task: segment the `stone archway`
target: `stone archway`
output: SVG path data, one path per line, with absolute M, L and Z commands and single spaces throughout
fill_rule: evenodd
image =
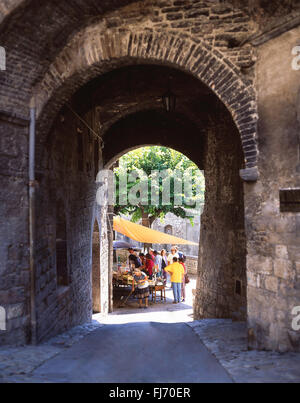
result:
M 73 317 L 69 320 L 68 325 L 80 323 L 90 318 L 91 308 L 90 289 L 77 287 L 80 282 L 88 284 L 89 273 L 78 269 L 90 266 L 90 245 L 86 233 L 89 232 L 92 212 L 94 208 L 94 199 L 95 187 L 91 175 L 88 183 L 81 179 L 85 170 L 91 171 L 80 163 L 79 174 L 71 172 L 67 183 L 63 180 L 65 172 L 70 172 L 70 167 L 76 165 L 71 155 L 74 148 L 74 136 L 54 145 L 56 156 L 50 161 L 46 161 L 44 152 L 47 147 L 45 140 L 60 109 L 72 96 L 77 90 L 95 77 L 118 67 L 141 63 L 169 66 L 187 73 L 206 85 L 227 108 L 239 130 L 239 142 L 243 145 L 245 167 L 249 174 L 248 178 L 253 180 L 257 178 L 256 114 L 255 95 L 251 81 L 245 80 L 238 69 L 217 50 L 212 50 L 208 44 L 194 37 L 173 32 L 132 32 L 128 30 L 114 34 L 108 36 L 101 33 L 92 37 L 85 31 L 80 33 L 58 56 L 33 92 L 37 110 L 37 169 L 41 175 L 39 193 L 39 199 L 41 208 L 40 227 L 44 226 L 43 213 L 48 209 L 47 192 L 43 194 L 48 188 L 53 167 L 58 167 L 54 180 L 64 187 L 64 198 L 78 186 L 78 193 L 85 193 L 87 199 L 73 200 L 70 208 L 72 225 L 78 228 L 77 232 L 72 229 L 72 239 L 75 245 L 71 248 L 72 264 L 77 267 L 76 282 L 72 295 L 76 300 Z M 47 326 L 47 321 L 56 316 L 56 307 L 51 306 L 45 310 L 41 304 L 40 322 Z M 78 134 L 77 142 L 88 131 L 77 118 L 69 127 L 73 132 Z M 107 245 L 107 221 L 104 214 L 101 227 L 103 244 Z M 42 248 L 48 248 L 47 231 L 39 240 Z M 46 292 L 41 285 L 37 298 L 44 302 Z M 51 271 L 51 257 L 45 256 L 46 263 L 42 261 L 47 270 Z M 61 127 L 55 129 L 64 131 L 63 123 L 69 120 L 63 115 L 59 117 Z M 92 144 L 89 140 L 86 146 L 86 154 L 91 153 Z M 65 159 L 69 163 L 65 166 L 58 164 Z M 75 213 L 82 210 L 82 217 Z M 104 247 L 102 252 L 108 254 Z M 82 300 L 89 303 L 82 304 Z
M 209 156 L 206 163 L 211 172 L 210 189 L 216 188 L 217 192 L 211 191 L 212 203 L 207 205 L 207 224 L 210 224 L 218 194 L 224 192 L 226 199 L 222 201 L 214 226 L 205 239 L 206 248 L 211 252 L 210 244 L 219 240 L 222 261 L 227 254 L 226 268 L 214 261 L 213 253 L 204 254 L 201 262 L 205 267 L 204 276 L 198 285 L 204 290 L 198 297 L 199 303 L 196 308 L 196 317 L 233 317 L 236 311 L 237 318 L 245 318 L 246 293 L 244 291 L 242 301 L 237 299 L 231 292 L 233 274 L 246 286 L 245 245 L 243 236 L 234 247 L 231 241 L 244 231 L 244 216 L 242 183 L 239 177 L 239 170 L 245 166 L 248 180 L 257 180 L 256 112 L 251 82 L 244 82 L 237 70 L 216 51 L 210 50 L 209 46 L 190 37 L 183 38 L 172 33 L 154 33 L 150 34 L 125 32 L 107 37 L 101 36 L 95 41 L 88 36 L 78 55 L 76 51 L 79 46 L 77 42 L 63 52 L 53 64 L 35 91 L 38 124 L 37 139 L 39 146 L 38 165 L 44 160 L 45 138 L 56 141 L 52 132 L 49 138 L 49 128 L 57 116 L 54 130 L 65 131 L 64 124 L 69 121 L 70 110 L 57 113 L 77 90 L 91 82 L 94 78 L 118 67 L 127 67 L 133 64 L 156 65 L 161 64 L 167 68 L 175 68 L 199 83 L 204 84 L 220 104 L 220 124 L 208 142 Z M 101 268 L 109 264 L 109 221 L 107 217 L 107 209 L 103 208 L 99 221 L 101 225 L 102 258 L 105 263 Z M 87 191 L 80 203 L 74 199 L 72 210 L 82 208 L 89 214 L 94 202 L 91 198 L 95 188 L 90 180 L 81 186 L 80 192 Z M 92 143 L 89 138 L 91 130 L 83 125 L 79 115 L 71 124 L 73 133 L 77 133 L 81 143 L 86 134 L 85 154 L 91 156 Z M 79 235 L 75 242 L 83 245 L 86 243 L 85 226 L 80 223 Z M 88 260 L 87 247 L 82 247 L 77 264 Z M 78 289 L 74 297 L 80 313 L 82 300 L 80 296 L 82 290 Z M 74 138 L 69 136 L 66 152 L 72 154 Z M 234 261 L 234 254 L 238 247 L 243 255 L 239 261 Z M 96 119 L 93 110 L 88 113 L 91 127 Z M 80 164 L 80 172 L 90 171 L 90 164 L 87 160 L 87 166 Z M 75 311 L 74 320 L 78 322 L 82 317 Z M 219 294 L 220 285 L 230 290 Z M 243 272 L 238 276 L 236 268 L 240 264 Z M 218 162 L 217 171 L 211 162 L 215 158 Z M 226 245 L 230 243 L 230 250 L 221 247 L 222 242 Z M 237 208 L 231 212 L 230 206 L 237 202 Z M 221 143 L 225 146 L 222 152 L 217 151 Z M 226 237 L 219 236 L 220 229 L 227 234 Z M 67 186 L 71 189 L 72 181 L 69 177 Z M 227 158 L 231 152 L 233 156 L 228 164 Z M 109 279 L 109 270 L 104 270 L 105 276 Z M 222 169 L 228 175 L 220 175 Z M 217 282 L 213 281 L 215 276 L 219 277 Z M 104 302 L 109 305 L 109 297 Z M 222 132 L 227 136 L 225 141 Z M 46 191 L 46 181 L 43 185 Z M 216 309 L 210 309 L 213 304 Z M 65 186 L 66 182 L 59 185 Z
M 58 56 L 34 91 L 36 102 L 38 119 L 40 124 L 40 133 L 44 132 L 60 108 L 65 102 L 76 90 L 95 77 L 119 66 L 141 63 L 156 63 L 172 66 L 194 76 L 210 88 L 228 109 L 239 131 L 244 154 L 245 170 L 240 171 L 242 178 L 248 181 L 254 181 L 258 179 L 257 161 L 258 157 L 257 138 L 257 115 L 255 95 L 251 81 L 244 79 L 238 69 L 217 50 L 213 50 L 204 42 L 187 35 L 183 36 L 170 32 L 134 32 L 115 33 L 109 36 L 100 33 L 90 36 L 88 31 L 84 31 L 68 46 Z
M 70 224 L 78 226 L 80 234 L 71 231 L 77 247 L 75 252 L 71 246 L 72 264 L 85 267 L 90 264 L 86 237 L 79 236 L 90 228 L 91 218 L 85 219 L 93 209 L 95 187 L 81 180 L 87 170 L 91 183 L 95 174 L 84 166 L 73 176 L 70 167 L 78 167 L 75 154 L 71 156 L 76 136 L 87 135 L 78 118 L 72 127 L 72 118 L 64 112 L 58 118 L 70 124 L 59 128 L 61 135 L 72 129 L 74 136 L 63 140 L 55 149 L 57 159 L 47 160 L 42 153 L 50 145 L 43 141 L 62 106 L 70 100 L 75 91 L 94 77 L 123 65 L 142 63 L 172 66 L 196 77 L 215 93 L 227 108 L 238 127 L 239 142 L 243 147 L 241 176 L 248 182 L 258 178 L 256 121 L 258 108 L 260 117 L 259 136 L 262 156 L 258 159 L 262 179 L 254 184 L 244 184 L 248 259 L 247 265 L 249 305 L 248 311 L 250 344 L 253 348 L 299 349 L 299 336 L 289 330 L 291 321 L 290 304 L 297 305 L 295 269 L 298 265 L 298 225 L 293 215 L 284 215 L 280 212 L 279 187 L 285 189 L 299 185 L 294 167 L 299 157 L 296 153 L 297 124 L 295 111 L 297 104 L 296 72 L 290 69 L 291 49 L 296 45 L 299 34 L 297 0 L 287 2 L 258 0 L 251 2 L 232 0 L 210 2 L 189 0 L 177 2 L 176 9 L 167 7 L 174 4 L 174 0 L 113 0 L 91 0 L 61 1 L 7 0 L 0 5 L 0 42 L 7 52 L 7 71 L 1 73 L 0 113 L 2 134 L 2 188 L 6 190 L 3 194 L 2 264 L 0 293 L 5 304 L 10 307 L 19 304 L 17 317 L 8 319 L 8 331 L 0 336 L 0 343 L 26 343 L 29 339 L 30 311 L 28 297 L 31 289 L 28 256 L 28 132 L 30 99 L 34 96 L 39 111 L 37 155 L 37 181 L 39 185 L 39 206 L 42 206 L 37 247 L 40 252 L 37 275 L 41 280 L 37 298 L 41 309 L 39 321 L 56 319 L 58 313 L 53 301 L 55 285 L 53 269 L 54 221 L 53 201 L 50 194 L 42 195 L 51 181 L 62 182 L 63 174 L 67 172 L 66 190 L 62 197 L 67 198 L 71 191 L 88 195 L 70 206 Z M 76 306 L 76 317 L 69 325 L 87 320 L 89 314 Z M 64 158 L 69 163 L 57 170 L 55 179 L 48 176 Z M 7 293 L 7 284 L 11 284 L 13 274 L 14 291 Z M 88 300 L 90 289 L 81 294 L 81 299 Z M 87 277 L 82 273 L 77 277 L 87 283 Z M 89 142 L 86 146 L 88 153 L 93 145 Z M 95 155 L 95 168 L 100 158 Z M 82 216 L 74 214 L 78 210 L 82 211 Z M 275 159 L 280 159 L 280 164 L 274 164 Z M 227 149 L 229 157 L 234 151 Z M 45 282 L 50 292 L 44 290 Z M 13 199 L 15 208 L 10 207 Z
M 108 36 L 95 26 L 91 33 L 88 29 L 81 32 L 61 51 L 33 92 L 37 113 L 38 141 L 42 152 L 44 140 L 60 108 L 71 98 L 74 93 L 96 77 L 118 68 L 142 64 L 161 65 L 179 70 L 193 77 L 207 87 L 221 101 L 233 121 L 232 134 L 239 133 L 239 143 L 237 149 L 241 148 L 243 156 L 241 164 L 237 156 L 236 163 L 231 164 L 232 172 L 228 185 L 224 176 L 220 185 L 224 190 L 237 182 L 235 176 L 239 170 L 242 179 L 249 182 L 257 181 L 259 174 L 257 166 L 258 159 L 257 136 L 257 119 L 256 98 L 252 80 L 245 79 L 241 72 L 223 54 L 206 43 L 189 35 L 181 35 L 175 32 L 147 31 L 131 31 L 127 29 L 120 32 L 113 32 Z M 242 235 L 244 228 L 243 191 L 239 190 L 233 198 L 237 197 L 239 207 L 232 214 L 224 215 L 221 208 L 214 228 L 206 238 L 207 245 L 218 236 L 218 227 L 226 232 L 230 221 L 234 222 L 233 214 L 237 214 L 240 218 L 236 221 L 238 227 L 229 233 L 224 242 L 232 245 L 233 239 L 239 239 L 242 256 L 233 264 L 245 267 L 237 277 L 243 287 L 242 303 L 236 295 L 232 295 L 231 278 L 235 269 L 227 277 L 222 274 L 222 265 L 210 265 L 214 255 L 205 255 L 202 248 L 199 253 L 204 257 L 200 264 L 206 267 L 204 277 L 200 280 L 198 287 L 205 287 L 207 291 L 203 294 L 197 296 L 198 304 L 195 309 L 196 317 L 229 317 L 246 318 L 246 312 L 246 246 Z M 212 283 L 211 273 L 217 273 L 221 275 L 219 283 L 229 288 L 229 295 L 225 292 L 220 294 Z M 232 246 L 226 261 L 226 271 L 230 270 L 236 248 Z M 101 219 L 105 243 L 105 228 L 109 228 L 106 213 L 102 213 Z M 226 210 L 230 206 L 232 195 L 229 195 Z M 206 210 L 209 217 L 213 210 L 213 206 Z M 221 158 L 219 163 L 227 165 Z M 207 224 L 211 220 L 207 216 Z M 212 310 L 211 305 L 217 305 Z M 40 160 L 44 159 L 41 153 Z M 215 146 L 211 144 L 212 151 Z

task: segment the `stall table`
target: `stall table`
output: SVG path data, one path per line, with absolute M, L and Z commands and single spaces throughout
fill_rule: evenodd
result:
M 166 302 L 166 286 L 162 284 L 159 284 L 159 285 L 152 282 L 152 284 L 150 281 L 149 286 L 152 297 L 152 300 L 155 304 L 157 301 L 157 297 L 159 297 L 158 293 L 160 292 L 161 293 L 160 298 L 161 301 Z

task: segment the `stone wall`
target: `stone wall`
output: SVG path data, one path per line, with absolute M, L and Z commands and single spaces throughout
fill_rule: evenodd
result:
M 0 331 L 0 343 L 25 343 L 29 341 L 29 289 L 30 277 L 29 273 L 28 224 L 28 197 L 27 174 L 27 121 L 20 119 L 1 116 L 0 121 L 1 132 L 0 139 L 1 155 L 0 184 L 1 188 L 0 219 L 1 226 L 0 237 L 0 252 L 1 256 L 0 269 L 0 305 L 6 309 L 7 317 L 6 326 L 7 332 Z
M 37 193 L 36 212 L 37 210 L 36 277 L 37 334 L 38 340 L 44 340 L 77 324 L 83 323 L 91 319 L 92 307 L 91 287 L 92 239 L 92 234 L 95 200 L 95 170 L 93 164 L 94 147 L 95 143 L 87 128 L 72 112 L 66 109 L 59 116 L 48 137 L 47 147 L 43 152 L 43 157 L 41 162 L 38 166 L 39 187 Z M 58 205 L 65 210 L 67 233 L 67 267 L 69 283 L 64 290 L 57 286 L 55 242 L 56 238 L 57 204 L 59 200 L 64 202 Z
M 166 232 L 166 228 L 169 227 L 172 229 L 171 235 L 191 241 L 199 244 L 200 232 L 200 216 L 194 218 L 194 223 L 193 227 L 188 219 L 184 219 L 177 217 L 172 213 L 168 213 L 162 223 L 160 219 L 155 220 L 153 224 L 152 223 L 152 228 L 161 232 Z M 198 246 L 188 245 L 179 245 L 180 251 L 185 255 L 197 255 L 199 250 Z M 163 249 L 170 251 L 170 245 L 163 245 L 157 244 L 152 247 L 159 251 Z
M 93 312 L 96 313 L 100 313 L 101 311 L 101 294 L 100 271 L 100 246 L 99 231 L 93 233 L 93 240 L 92 271 L 92 288 L 93 308 Z
M 204 211 L 201 218 L 201 236 L 197 288 L 194 309 L 194 319 L 211 318 L 229 318 L 241 320 L 246 320 L 246 243 L 244 227 L 244 204 L 243 185 L 238 173 L 243 163 L 242 154 L 237 132 L 226 116 L 221 115 L 208 134 L 205 165 L 206 195 Z M 240 293 L 236 292 L 236 281 L 240 282 Z
M 37 166 L 36 225 L 36 238 L 35 249 L 36 275 L 35 294 L 37 322 L 37 341 L 44 340 L 73 326 L 90 320 L 92 311 L 91 272 L 92 254 L 92 226 L 95 213 L 95 180 L 94 153 L 96 143 L 86 127 L 68 110 L 63 110 L 59 116 L 48 137 L 47 145 L 41 153 L 42 157 Z M 16 190 L 23 177 L 16 175 L 15 181 L 6 176 L 8 190 L 12 184 L 16 204 L 9 202 L 1 205 L 10 209 L 9 215 L 3 212 L 2 219 L 6 216 L 13 220 L 13 211 L 16 211 L 14 228 L 19 228 L 18 232 L 12 233 L 12 224 L 7 220 L 6 240 L 8 251 L 7 257 L 12 265 L 4 267 L 2 262 L 0 302 L 8 311 L 7 332 L 1 334 L 1 343 L 18 344 L 28 342 L 30 337 L 30 311 L 29 298 L 30 292 L 28 246 L 28 229 L 27 188 L 25 179 L 22 192 Z M 56 264 L 56 229 L 58 200 L 63 202 L 58 204 L 66 217 L 67 237 L 67 252 L 69 285 L 62 288 L 57 285 Z
M 186 259 L 185 266 L 186 264 L 187 271 L 189 275 L 197 275 L 198 273 L 198 256 L 187 256 Z
M 249 343 L 252 348 L 281 350 L 300 350 L 300 333 L 292 329 L 292 310 L 294 306 L 300 306 L 300 273 L 299 269 L 300 249 L 299 213 L 292 212 L 280 213 L 279 189 L 296 188 L 300 187 L 299 164 L 299 94 L 300 72 L 292 70 L 292 50 L 294 46 L 299 45 L 300 29 L 297 28 L 262 45 L 258 49 L 257 81 L 259 114 L 259 146 L 260 150 L 259 167 L 261 174 L 260 180 L 255 184 L 245 186 L 246 198 L 246 217 L 248 252 L 247 266 L 248 274 L 248 303 Z

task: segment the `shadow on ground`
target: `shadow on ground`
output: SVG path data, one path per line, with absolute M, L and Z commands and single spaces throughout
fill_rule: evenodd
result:
M 162 383 L 176 383 L 187 382 L 191 383 L 210 382 L 231 382 L 229 375 L 202 343 L 192 329 L 183 323 L 175 323 L 142 322 L 117 325 L 107 325 L 95 331 L 76 344 L 53 359 L 45 363 L 32 374 L 36 382 L 89 382 L 145 383 L 149 382 Z

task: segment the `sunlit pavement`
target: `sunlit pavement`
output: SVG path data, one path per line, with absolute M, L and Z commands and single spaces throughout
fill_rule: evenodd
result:
M 12 347 L 0 347 L 0 382 L 24 383 L 41 382 L 93 382 L 98 383 L 123 382 L 137 383 L 142 382 L 175 383 L 228 382 L 232 379 L 236 382 L 300 382 L 300 354 L 292 353 L 283 354 L 247 350 L 246 323 L 235 323 L 230 320 L 214 319 L 193 321 L 192 292 L 197 282 L 193 279 L 187 287 L 187 298 L 185 302 L 177 305 L 172 305 L 173 297 L 172 290 L 167 289 L 167 303 L 151 304 L 147 310 L 139 310 L 137 300 L 130 299 L 124 308 L 118 308 L 110 316 L 95 315 L 92 322 L 77 327 L 38 346 Z
M 166 291 L 167 302 L 161 302 L 157 297 L 157 303 L 152 302 L 150 297 L 150 304 L 148 309 L 139 309 L 137 300 L 131 298 L 123 308 L 116 308 L 114 312 L 106 317 L 104 317 L 100 314 L 94 315 L 93 319 L 103 324 L 122 324 L 131 323 L 148 322 L 171 323 L 187 323 L 193 321 L 193 300 L 192 291 L 196 286 L 196 280 L 191 278 L 191 282 L 186 286 L 186 301 L 175 305 L 173 303 L 173 293 L 169 286 Z
M 37 382 L 66 382 L 145 383 L 149 382 L 158 383 L 172 383 L 231 382 L 231 378 L 217 360 L 201 342 L 193 330 L 183 323 L 140 322 L 114 325 L 106 325 L 101 329 L 95 331 L 73 346 L 55 358 L 50 360 L 35 371 L 33 375 Z
M 97 314 L 93 318 L 103 326 L 84 338 L 69 349 L 43 365 L 34 372 L 33 376 L 36 382 L 92 382 L 143 383 L 147 382 L 162 383 L 173 383 L 188 382 L 192 383 L 211 382 L 232 382 L 230 376 L 202 343 L 197 335 L 186 323 L 192 322 L 192 291 L 193 281 L 188 285 L 187 293 L 189 294 L 186 303 L 173 305 L 172 290 L 167 289 L 167 302 L 152 303 L 148 309 L 138 309 L 138 302 L 130 299 L 125 308 L 119 308 L 112 314 L 106 317 Z

